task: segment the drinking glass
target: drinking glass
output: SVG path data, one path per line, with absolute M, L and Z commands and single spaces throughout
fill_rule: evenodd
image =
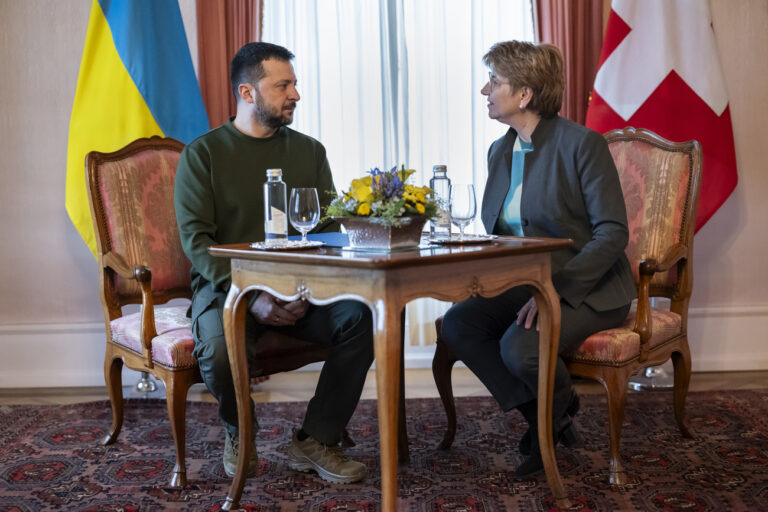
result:
M 320 213 L 320 206 L 316 188 L 293 188 L 291 192 L 289 207 L 289 221 L 294 228 L 302 234 L 301 243 L 307 243 L 307 233 L 318 224 Z
M 473 184 L 457 184 L 450 187 L 450 212 L 451 222 L 460 228 L 459 241 L 464 239 L 464 227 L 469 224 L 476 215 L 476 202 Z

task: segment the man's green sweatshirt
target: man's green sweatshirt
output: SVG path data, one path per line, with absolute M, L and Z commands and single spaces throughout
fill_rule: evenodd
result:
M 264 202 L 263 185 L 266 180 L 266 169 L 281 168 L 288 195 L 293 187 L 316 187 L 322 208 L 329 203 L 335 191 L 325 149 L 319 141 L 283 126 L 270 138 L 254 138 L 237 130 L 231 120 L 191 142 L 182 152 L 175 177 L 175 210 L 183 249 L 192 263 L 192 287 L 196 291 L 208 281 L 225 293 L 230 285 L 230 261 L 225 258 L 211 256 L 207 251 L 208 246 L 219 244 L 264 241 Z

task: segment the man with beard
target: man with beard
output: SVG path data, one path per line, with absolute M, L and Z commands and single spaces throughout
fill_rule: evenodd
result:
M 316 140 L 289 128 L 299 97 L 290 51 L 273 43 L 248 43 L 238 51 L 231 63 L 231 84 L 237 103 L 236 116 L 190 143 L 181 154 L 175 180 L 175 208 L 183 249 L 192 263 L 193 298 L 190 309 L 195 343 L 194 355 L 198 362 L 204 382 L 219 404 L 219 414 L 225 426 L 224 468 L 227 475 L 234 476 L 238 450 L 238 422 L 232 375 L 226 349 L 222 317 L 225 300 L 231 282 L 230 263 L 227 259 L 209 256 L 206 248 L 215 244 L 261 241 L 264 237 L 263 185 L 268 168 L 281 168 L 287 187 L 316 187 L 325 206 L 334 187 L 324 147 Z M 367 306 L 355 301 L 343 301 L 320 307 L 301 300 L 286 302 L 263 291 L 249 297 L 246 319 L 246 347 L 248 358 L 252 360 L 260 335 L 267 329 L 277 330 L 294 337 L 331 346 L 331 350 L 321 372 L 314 396 L 310 401 L 301 428 L 295 431 L 288 452 L 290 468 L 304 471 L 315 470 L 322 479 L 337 483 L 351 483 L 363 479 L 367 471 L 364 464 L 346 458 L 339 447 L 340 438 L 358 403 L 367 372 L 373 360 L 372 318 Z M 259 468 L 255 445 L 246 475 L 254 477 Z M 259 427 L 254 418 L 254 436 Z

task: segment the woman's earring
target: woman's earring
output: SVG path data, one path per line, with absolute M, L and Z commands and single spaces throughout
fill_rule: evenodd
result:
M 525 106 L 523 101 L 521 101 L 519 107 L 520 111 L 525 111 Z

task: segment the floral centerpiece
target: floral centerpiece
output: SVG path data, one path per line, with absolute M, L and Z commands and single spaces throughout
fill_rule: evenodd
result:
M 426 186 L 418 187 L 405 182 L 416 170 L 398 170 L 394 167 L 385 173 L 376 168 L 372 169 L 368 176 L 352 180 L 349 190 L 336 197 L 326 209 L 326 215 L 330 217 L 366 217 L 379 219 L 383 224 L 396 225 L 401 223 L 403 218 L 413 216 L 424 216 L 427 220 L 435 217 L 438 211 L 437 202 L 430 197 L 432 190 Z
M 394 167 L 388 171 L 383 172 L 376 168 L 371 170 L 368 176 L 352 180 L 349 190 L 343 192 L 334 199 L 326 209 L 326 216 L 334 219 L 345 227 L 353 247 L 379 249 L 391 249 L 415 246 L 419 244 L 422 229 L 427 220 L 435 218 L 439 210 L 438 203 L 431 196 L 432 190 L 428 187 L 420 187 L 405 183 L 415 170 L 398 170 Z

